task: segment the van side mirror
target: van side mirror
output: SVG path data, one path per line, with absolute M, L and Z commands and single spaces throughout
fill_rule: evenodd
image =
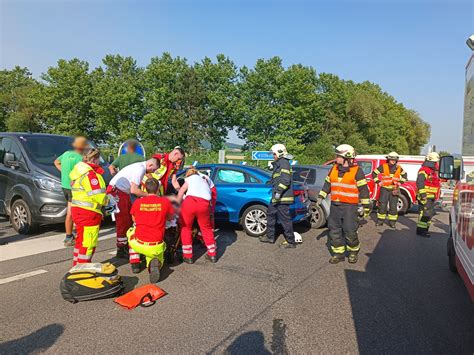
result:
M 7 166 L 15 168 L 19 168 L 23 166 L 22 162 L 15 160 L 15 155 L 12 153 L 5 153 L 4 160 L 4 164 Z
M 111 164 L 112 164 L 112 163 L 114 160 L 114 156 L 113 154 L 109 154 L 108 159 L 108 163 Z
M 439 167 L 439 176 L 440 178 L 450 180 L 455 179 L 455 174 L 454 157 L 452 156 L 444 156 L 440 158 Z

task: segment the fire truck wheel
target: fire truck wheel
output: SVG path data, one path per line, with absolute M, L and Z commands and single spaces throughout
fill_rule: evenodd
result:
M 448 262 L 449 268 L 451 272 L 456 273 L 457 271 L 457 269 L 455 259 L 455 255 L 456 257 L 453 239 L 451 235 L 450 236 L 447 242 L 447 246 Z
M 399 214 L 402 215 L 406 213 L 410 206 L 409 201 L 405 194 L 401 193 L 399 196 L 398 202 L 397 205 L 397 209 Z

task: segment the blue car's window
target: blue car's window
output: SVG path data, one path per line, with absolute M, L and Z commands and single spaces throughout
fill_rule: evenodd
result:
M 245 173 L 241 172 L 242 171 L 230 170 L 221 169 L 218 171 L 217 178 L 217 182 L 226 183 L 245 183 Z
M 251 175 L 248 175 L 249 179 L 249 182 L 252 183 L 260 183 L 261 181 L 255 177 Z

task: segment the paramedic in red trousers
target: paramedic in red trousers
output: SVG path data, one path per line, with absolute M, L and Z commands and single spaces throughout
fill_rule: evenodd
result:
M 183 161 L 185 157 L 185 153 L 184 149 L 177 145 L 171 152 L 163 154 L 154 154 L 153 157 L 159 161 L 159 167 L 158 171 L 153 172 L 159 176 L 162 189 L 163 195 L 167 195 L 168 183 L 171 176 L 171 181 L 173 188 L 174 186 L 175 191 L 179 191 L 180 186 L 177 180 L 176 175 L 177 171 L 181 168 Z
M 118 198 L 117 205 L 119 212 L 115 213 L 117 240 L 117 257 L 121 258 L 125 258 L 129 257 L 133 272 L 136 273 L 140 272 L 140 256 L 131 249 L 128 248 L 128 243 L 126 233 L 133 223 L 130 213 L 132 205 L 132 195 L 139 197 L 149 196 L 147 192 L 141 190 L 140 186 L 144 175 L 153 172 L 159 168 L 159 164 L 155 157 L 144 162 L 140 162 L 129 165 L 118 172 L 111 180 L 107 189 L 107 193 L 111 194 L 114 198 Z
M 431 152 L 426 157 L 425 161 L 419 170 L 416 182 L 417 188 L 417 196 L 420 206 L 419 215 L 416 233 L 419 236 L 429 238 L 430 236 L 429 229 L 434 213 L 434 208 L 435 202 L 439 195 L 441 184 L 437 173 L 438 167 L 438 163 L 440 158 L 437 152 Z
M 216 244 L 215 240 L 212 220 L 211 216 L 214 212 L 217 195 L 216 189 L 211 179 L 207 176 L 198 172 L 193 166 L 186 173 L 185 181 L 178 194 L 178 201 L 184 200 L 181 206 L 181 214 L 180 218 L 181 232 L 181 237 L 183 256 L 183 261 L 189 264 L 193 264 L 193 254 L 192 231 L 194 221 L 197 220 L 204 242 L 207 248 L 206 259 L 213 263 L 217 262 Z
M 400 193 L 400 185 L 407 181 L 407 174 L 402 167 L 398 164 L 399 156 L 397 152 L 390 152 L 386 157 L 386 162 L 382 164 L 372 172 L 372 177 L 375 183 L 380 185 L 380 192 L 378 202 L 377 220 L 376 225 L 381 227 L 384 223 L 388 213 L 389 226 L 394 229 L 396 228 L 396 224 L 398 217 L 398 211 L 397 207 Z
M 331 194 L 331 201 L 330 214 L 328 219 L 329 237 L 331 248 L 333 254 L 329 261 L 332 264 L 336 264 L 345 260 L 345 253 L 348 252 L 348 259 L 349 263 L 356 263 L 358 259 L 358 255 L 360 248 L 360 244 L 358 236 L 359 221 L 359 217 L 358 213 L 359 203 L 364 207 L 364 218 L 368 217 L 370 213 L 370 202 L 369 191 L 363 170 L 355 164 L 356 153 L 353 147 L 347 144 L 343 144 L 336 147 L 336 161 L 325 180 L 323 187 L 320 192 L 318 198 L 318 204 L 322 204 L 322 199 L 325 199 L 327 195 Z
M 275 244 L 276 222 L 278 220 L 283 228 L 285 240 L 279 246 L 283 248 L 295 248 L 296 246 L 293 228 L 293 222 L 290 214 L 289 207 L 294 201 L 294 194 L 293 187 L 292 172 L 289 160 L 293 158 L 287 151 L 286 147 L 282 144 L 276 144 L 271 147 L 273 154 L 273 170 L 271 182 L 272 186 L 272 195 L 271 202 L 268 207 L 267 216 L 267 235 L 259 238 L 260 242 Z
M 84 152 L 83 161 L 76 164 L 70 174 L 72 195 L 71 208 L 72 218 L 76 226 L 77 233 L 74 250 L 73 265 L 80 263 L 90 263 L 97 245 L 100 225 L 102 220 L 102 208 L 107 205 L 108 199 L 106 192 L 106 186 L 101 174 L 105 171 L 99 166 L 100 154 L 97 149 L 92 148 Z

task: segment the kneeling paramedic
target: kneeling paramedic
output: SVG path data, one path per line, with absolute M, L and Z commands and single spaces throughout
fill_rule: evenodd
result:
M 292 178 L 292 173 L 289 160 L 293 158 L 287 151 L 283 144 L 274 144 L 271 148 L 274 158 L 272 180 L 272 198 L 267 211 L 267 235 L 259 238 L 261 242 L 271 243 L 275 243 L 276 223 L 278 219 L 283 228 L 285 240 L 281 243 L 280 247 L 285 248 L 295 248 L 296 244 L 294 235 L 292 218 L 290 214 L 289 207 L 294 201 L 293 183 Z
M 356 154 L 353 147 L 346 144 L 342 144 L 336 148 L 336 162 L 327 176 L 323 187 L 319 194 L 318 203 L 321 204 L 323 199 L 329 194 L 331 194 L 331 203 L 330 214 L 328 220 L 329 236 L 331 248 L 333 254 L 329 261 L 332 264 L 336 264 L 345 260 L 345 255 L 346 249 L 349 254 L 348 259 L 350 263 L 357 263 L 358 255 L 360 248 L 360 243 L 358 237 L 359 218 L 358 209 L 359 202 L 364 206 L 364 217 L 368 217 L 370 212 L 369 204 L 370 206 L 369 192 L 364 173 L 359 166 L 354 165 L 354 161 Z
M 196 218 L 203 238 L 207 250 L 206 259 L 213 263 L 217 262 L 217 248 L 214 236 L 212 217 L 215 207 L 217 196 L 217 191 L 211 179 L 207 176 L 198 172 L 195 168 L 191 167 L 186 173 L 185 181 L 178 194 L 178 201 L 184 200 L 181 206 L 180 224 L 181 226 L 181 237 L 183 256 L 183 261 L 189 264 L 193 264 L 192 227 Z
M 391 152 L 386 157 L 387 161 L 372 172 L 372 177 L 375 183 L 380 185 L 380 193 L 378 203 L 377 221 L 376 225 L 380 226 L 383 225 L 388 213 L 389 226 L 395 229 L 398 216 L 397 206 L 400 192 L 400 185 L 407 181 L 407 174 L 398 163 L 399 159 L 399 155 L 395 152 Z
M 98 242 L 99 229 L 102 219 L 102 207 L 107 205 L 108 199 L 106 192 L 106 186 L 104 180 L 101 175 L 103 171 L 99 164 L 100 156 L 100 152 L 96 149 L 88 149 L 83 156 L 83 161 L 76 164 L 70 174 L 72 195 L 71 208 L 72 218 L 76 226 L 77 233 L 74 250 L 73 265 L 80 263 L 90 263 Z
M 166 221 L 172 218 L 174 214 L 174 210 L 170 201 L 168 198 L 158 196 L 160 184 L 158 180 L 152 178 L 147 180 L 145 184 L 148 196 L 137 199 L 133 204 L 130 212 L 136 227 L 130 229 L 127 234 L 129 246 L 137 253 L 145 256 L 147 265 L 150 275 L 150 283 L 158 283 L 160 276 L 160 269 L 163 265 L 166 246 L 164 242 L 164 238 Z M 134 274 L 141 270 L 133 269 Z
M 435 151 L 427 155 L 425 161 L 419 170 L 416 182 L 417 188 L 417 196 L 420 206 L 419 216 L 417 226 L 416 234 L 422 237 L 431 237 L 430 233 L 428 232 L 431 222 L 431 220 L 434 215 L 434 208 L 435 202 L 439 195 L 440 189 L 440 181 L 437 172 L 438 168 L 439 156 Z
M 132 196 L 141 197 L 146 197 L 148 193 L 141 190 L 140 186 L 143 178 L 146 173 L 150 173 L 156 170 L 159 166 L 157 160 L 153 158 L 143 162 L 138 162 L 127 166 L 121 170 L 113 177 L 108 186 L 107 191 L 113 197 L 118 200 L 117 206 L 118 212 L 114 214 L 116 222 L 116 232 L 117 258 L 128 258 L 133 272 L 140 272 L 140 256 L 136 253 L 128 246 L 127 237 L 127 231 L 133 224 L 130 212 L 132 205 Z

